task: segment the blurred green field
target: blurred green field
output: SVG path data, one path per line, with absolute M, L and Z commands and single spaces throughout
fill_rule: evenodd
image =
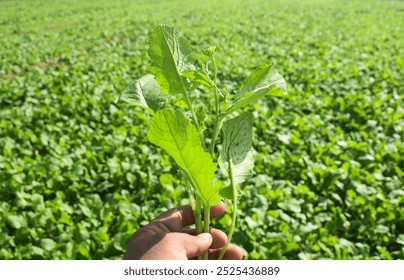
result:
M 255 174 L 242 187 L 243 195 L 240 199 L 240 218 L 233 242 L 243 248 L 245 259 L 404 259 L 404 2 L 375 0 L 359 1 L 299 0 L 149 1 L 89 1 L 24 1 L 0 1 L 0 259 L 121 259 L 128 240 L 134 231 L 165 210 L 188 202 L 177 169 L 165 153 L 147 142 L 146 135 L 148 116 L 142 109 L 118 108 L 114 102 L 129 82 L 150 72 L 147 51 L 147 34 L 153 26 L 164 23 L 174 26 L 188 38 L 197 52 L 215 43 L 221 47 L 217 55 L 219 80 L 232 92 L 255 68 L 275 60 L 277 69 L 286 79 L 289 94 L 288 98 L 269 98 L 255 108 L 254 148 L 257 152 Z M 214 222 L 215 227 L 228 228 L 232 214 L 226 214 Z M 207 92 L 204 98 L 213 98 Z

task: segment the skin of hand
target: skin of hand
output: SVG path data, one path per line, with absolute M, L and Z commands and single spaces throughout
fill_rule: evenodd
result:
M 225 233 L 217 229 L 212 228 L 209 233 L 203 233 L 198 235 L 194 235 L 195 230 L 185 228 L 195 223 L 191 205 L 187 205 L 172 209 L 164 213 L 145 226 L 134 233 L 129 243 L 124 259 L 141 260 L 181 260 L 194 259 L 208 250 L 209 254 L 209 259 L 216 259 L 220 252 L 227 242 L 227 237 Z M 227 250 L 223 259 L 230 260 L 240 260 L 242 257 L 242 252 L 239 247 L 230 245 Z M 220 203 L 210 208 L 211 218 L 216 217 L 224 213 L 225 209 L 224 203 Z

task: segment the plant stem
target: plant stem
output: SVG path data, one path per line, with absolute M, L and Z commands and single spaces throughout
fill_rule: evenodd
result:
M 198 132 L 202 147 L 205 149 L 205 145 L 206 147 L 204 136 L 200 126 L 199 121 L 195 113 L 191 100 L 190 100 L 188 91 L 187 91 L 183 81 L 181 78 L 181 82 L 183 89 L 183 95 L 190 111 L 196 128 Z M 203 229 L 202 225 L 201 204 L 201 200 L 198 194 L 196 192 L 195 197 L 195 207 L 194 211 L 195 225 L 196 235 L 201 234 Z M 202 257 L 198 257 L 198 259 L 205 258 L 205 253 Z M 191 184 L 191 183 L 188 179 L 188 183 Z M 209 217 L 210 215 L 210 209 L 209 212 Z M 206 222 L 206 218 L 205 216 L 205 220 Z M 208 221 L 208 225 L 209 227 L 209 223 Z M 210 219 L 210 217 L 207 218 Z M 207 260 L 207 255 L 206 258 Z
M 215 143 L 218 136 L 222 127 L 224 119 L 223 116 L 219 115 L 216 119 L 216 120 L 213 131 L 211 141 L 209 147 L 208 153 L 209 151 L 209 153 L 212 157 L 213 158 Z
M 210 205 L 206 204 L 208 205 L 204 205 L 204 231 L 205 233 L 209 233 L 210 229 Z M 203 255 L 203 259 L 206 260 L 208 260 L 208 251 L 206 251 Z
M 237 218 L 238 206 L 238 199 L 237 186 L 235 185 L 231 161 L 229 161 L 229 175 L 231 183 L 231 186 L 233 194 L 233 208 L 232 221 L 228 235 L 228 239 L 227 243 L 223 248 L 220 253 L 217 260 L 221 260 L 225 254 L 232 238 L 234 231 L 236 223 Z
M 213 66 L 213 72 L 214 70 L 213 77 L 214 88 L 215 102 L 215 113 L 216 119 L 218 119 L 220 112 L 219 104 L 219 100 L 217 84 L 217 66 L 214 58 L 212 55 L 211 59 Z
M 193 108 L 193 107 L 192 103 L 189 97 L 189 94 L 181 78 L 181 82 L 183 89 L 183 96 L 185 97 L 185 101 L 187 104 L 192 116 L 194 123 L 199 135 L 202 146 L 205 148 L 205 141 L 202 130 L 197 117 Z
M 180 174 L 181 174 L 189 196 L 191 203 L 193 207 L 193 210 L 195 207 L 195 197 L 193 192 L 193 188 L 191 183 L 186 174 L 181 168 L 180 170 Z
M 202 220 L 201 209 L 201 200 L 198 194 L 196 193 L 192 193 L 192 184 L 185 174 L 184 172 L 181 172 L 185 180 L 185 184 L 187 188 L 188 192 L 191 201 L 195 222 L 195 227 L 196 235 L 197 235 L 203 232 Z M 201 255 L 198 259 L 202 259 Z
M 213 82 L 214 86 L 215 106 L 215 117 L 216 123 L 215 121 L 214 129 L 212 134 L 211 143 L 210 143 L 208 151 L 212 158 L 213 158 L 214 149 L 216 140 L 220 132 L 223 123 L 223 119 L 224 119 L 220 114 L 219 97 L 217 85 L 216 86 L 217 80 L 217 66 L 214 58 L 212 55 L 211 59 L 213 67 Z
M 195 225 L 196 233 L 197 235 L 201 233 L 202 233 L 203 229 L 202 224 L 201 205 L 201 200 L 198 194 L 196 194 L 195 201 L 195 211 L 194 209 Z

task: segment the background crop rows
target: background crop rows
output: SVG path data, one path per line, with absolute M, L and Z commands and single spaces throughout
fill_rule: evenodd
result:
M 140 109 L 118 108 L 115 104 L 117 97 L 130 81 L 148 73 L 147 34 L 153 26 L 164 23 L 174 26 L 189 38 L 196 52 L 216 43 L 221 47 L 217 56 L 220 82 L 233 92 L 254 68 L 276 61 L 276 67 L 288 83 L 289 98 L 269 98 L 254 107 L 254 148 L 257 152 L 255 174 L 242 187 L 243 195 L 240 199 L 240 219 L 233 241 L 244 249 L 245 259 L 404 259 L 404 56 L 404 2 L 373 0 L 362 1 L 298 0 L 152 1 L 55 1 L 0 1 L 0 259 L 121 259 L 132 232 L 166 209 L 187 203 L 178 171 L 166 154 L 147 142 L 146 133 L 149 115 Z M 230 223 L 230 213 L 215 221 L 215 227 L 226 228 Z M 201 98 L 212 98 L 209 92 L 202 92 Z

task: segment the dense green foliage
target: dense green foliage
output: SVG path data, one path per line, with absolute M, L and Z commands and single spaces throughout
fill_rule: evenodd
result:
M 244 197 L 240 200 L 238 226 L 232 240 L 244 249 L 246 258 L 253 259 L 368 259 L 404 259 L 404 231 L 404 56 L 403 21 L 404 3 L 400 1 L 263 0 L 189 1 L 79 1 L 60 2 L 45 1 L 0 1 L 0 259 L 120 259 L 132 232 L 166 209 L 187 203 L 176 167 L 166 153 L 147 143 L 145 127 L 149 118 L 142 109 L 124 108 L 119 111 L 114 102 L 129 82 L 148 73 L 151 66 L 147 57 L 147 33 L 153 26 L 164 23 L 174 26 L 183 32 L 195 49 L 217 44 L 221 47 L 215 59 L 221 71 L 218 78 L 231 93 L 256 67 L 275 60 L 277 69 L 287 80 L 289 97 L 269 99 L 255 108 L 254 123 L 255 175 L 240 186 Z M 228 214 L 215 221 L 215 227 L 227 228 L 232 217 Z M 212 98 L 212 93 L 201 91 L 199 98 Z

